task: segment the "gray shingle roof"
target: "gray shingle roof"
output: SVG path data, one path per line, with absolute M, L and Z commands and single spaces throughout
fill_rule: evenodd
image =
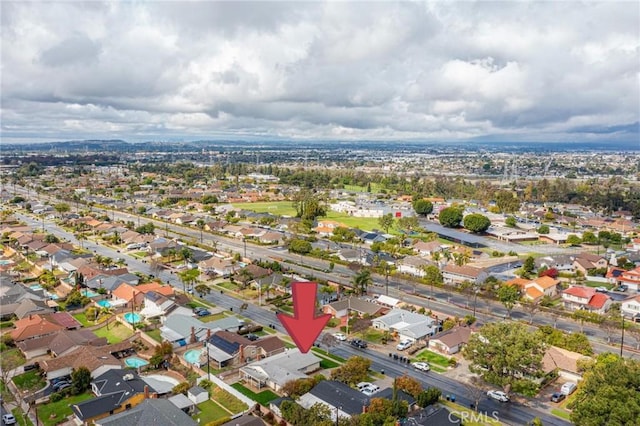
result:
M 127 411 L 110 416 L 99 420 L 95 422 L 96 426 L 119 426 L 123 425 L 132 426 L 146 426 L 150 425 L 157 426 L 194 426 L 198 424 L 170 401 L 163 399 L 146 399 L 140 404 Z

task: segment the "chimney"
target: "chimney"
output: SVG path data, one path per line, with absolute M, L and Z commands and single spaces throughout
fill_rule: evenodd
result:
M 144 387 L 144 399 L 149 399 L 149 387 L 150 386 L 146 385 Z
M 239 359 L 240 363 L 244 363 L 244 345 L 240 345 L 239 348 Z
M 363 405 L 362 408 L 362 414 L 365 414 L 367 411 L 367 406 Z

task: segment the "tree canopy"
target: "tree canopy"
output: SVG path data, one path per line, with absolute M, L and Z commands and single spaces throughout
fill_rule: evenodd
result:
M 433 205 L 431 201 L 423 199 L 418 199 L 413 202 L 413 207 L 415 211 L 418 215 L 425 216 L 429 214 L 433 211 Z
M 341 366 L 331 371 L 331 379 L 343 382 L 349 385 L 354 385 L 359 382 L 366 381 L 368 376 L 368 372 L 371 365 L 371 360 L 359 356 L 355 356 L 350 358 Z
M 439 216 L 439 220 L 440 224 L 446 227 L 454 228 L 459 226 L 463 218 L 463 209 L 459 207 L 453 206 L 444 209 L 440 211 Z
M 588 426 L 611 425 L 640 425 L 640 361 L 633 359 L 625 359 L 613 354 L 607 353 L 601 355 L 592 363 L 585 365 L 586 371 L 575 395 L 569 406 L 573 410 L 571 414 L 571 421 L 576 424 Z
M 476 213 L 466 215 L 464 218 L 463 224 L 466 229 L 474 233 L 481 233 L 487 230 L 491 226 L 491 222 L 489 218 L 481 214 Z
M 536 334 L 530 332 L 526 326 L 520 323 L 502 322 L 484 324 L 477 333 L 472 335 L 463 353 L 465 358 L 471 361 L 470 370 L 482 376 L 485 381 L 506 388 L 529 395 L 535 394 L 539 386 L 536 380 L 544 375 L 542 367 L 542 360 L 545 350 L 545 345 Z

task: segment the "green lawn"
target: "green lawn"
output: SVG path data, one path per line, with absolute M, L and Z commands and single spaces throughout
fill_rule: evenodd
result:
M 224 418 L 229 418 L 230 414 L 214 401 L 209 400 L 197 405 L 198 408 L 201 412 L 195 416 L 195 419 L 199 424 L 206 425 Z
M 326 369 L 335 368 L 341 365 L 336 362 L 326 359 L 323 358 L 320 362 L 320 366 L 322 369 Z
M 446 370 L 449 365 L 449 358 L 445 356 L 431 351 L 426 349 L 417 354 L 415 359 L 419 361 L 427 361 L 433 369 L 434 366 L 438 367 L 438 366 Z M 434 369 L 437 371 L 439 369 Z
M 374 343 L 381 343 L 382 339 L 384 336 L 384 332 L 378 329 L 372 328 L 370 328 L 366 330 L 364 334 L 363 339 Z
M 4 381 L 0 380 L 0 395 L 3 401 L 7 402 L 11 402 L 15 400 L 14 396 L 13 395 L 8 389 Z
M 73 413 L 69 406 L 93 398 L 93 394 L 89 392 L 78 395 L 69 397 L 56 402 L 41 405 L 37 407 L 38 411 L 38 418 L 41 425 L 48 426 L 53 426 L 61 422 Z
M 46 382 L 40 374 L 40 370 L 32 370 L 22 374 L 14 376 L 12 380 L 18 389 L 22 391 L 27 391 L 32 392 L 41 389 L 45 386 Z
M 293 201 L 274 201 L 272 202 L 243 203 L 234 203 L 232 207 L 256 212 L 261 213 L 270 213 L 275 215 L 288 216 L 296 216 L 296 211 L 293 207 Z
M 86 313 L 77 313 L 79 314 L 74 314 L 72 315 L 77 321 L 81 323 L 83 327 L 90 327 L 94 325 L 95 325 L 94 321 L 88 320 L 85 314 Z
M 230 385 L 244 395 L 259 403 L 264 406 L 268 406 L 271 401 L 278 398 L 278 395 L 270 390 L 266 390 L 256 393 L 242 385 L 241 383 L 235 383 Z
M 155 330 L 146 331 L 146 334 L 157 342 L 162 343 L 163 340 L 161 336 L 161 332 L 160 329 L 153 329 Z
M 12 328 L 14 325 L 13 321 L 3 321 L 1 322 L 0 323 L 0 329 L 8 328 Z
M 198 319 L 203 322 L 209 322 L 219 320 L 227 317 L 228 316 L 224 313 L 222 312 L 220 313 L 219 313 L 202 317 L 199 317 Z
M 330 353 L 326 351 L 316 347 L 312 347 L 311 349 L 312 351 L 317 353 L 318 354 L 334 360 L 341 363 L 345 362 L 345 359 L 336 355 Z
M 225 390 L 216 386 L 212 390 L 212 399 L 219 403 L 219 404 L 223 406 L 229 411 L 234 414 L 239 413 L 247 409 L 248 407 L 246 404 Z
M 570 414 L 568 411 L 558 408 L 552 408 L 550 412 L 554 415 L 561 418 L 566 420 L 570 420 Z
M 233 291 L 238 291 L 239 289 L 239 288 L 236 284 L 229 282 L 223 282 L 216 284 L 216 285 L 225 289 Z
M 26 361 L 21 351 L 17 348 L 11 348 L 13 349 L 3 350 L 0 354 L 0 362 L 3 369 L 8 371 L 24 364 Z
M 113 344 L 121 342 L 126 339 L 133 335 L 133 331 L 129 329 L 120 323 L 116 321 L 109 323 L 108 330 L 106 326 L 93 331 L 99 337 L 106 337 L 109 344 Z
M 11 411 L 14 416 L 16 419 L 18 425 L 23 426 L 33 426 L 33 422 L 26 416 L 25 416 L 23 411 L 20 407 L 16 407 Z

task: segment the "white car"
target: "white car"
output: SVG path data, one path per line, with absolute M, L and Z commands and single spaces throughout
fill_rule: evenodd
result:
M 372 386 L 373 386 L 373 384 L 369 382 L 361 382 L 356 385 L 356 386 L 359 391 L 363 391 L 363 390 Z
M 2 417 L 2 418 L 4 425 L 11 425 L 16 424 L 16 420 L 14 416 L 11 414 L 4 414 Z
M 500 402 L 509 402 L 509 398 L 507 394 L 502 391 L 492 390 L 491 390 L 487 392 L 487 396 L 490 398 Z
M 333 336 L 334 337 L 339 341 L 346 341 L 347 339 L 345 334 L 341 333 L 334 333 Z
M 424 362 L 416 362 L 412 363 L 412 365 L 415 369 L 426 372 L 429 371 L 430 371 L 430 366 L 428 363 Z
M 565 382 L 561 387 L 560 392 L 566 396 L 570 395 L 576 390 L 577 386 L 575 383 L 569 382 Z
M 370 396 L 376 393 L 381 389 L 376 385 L 371 384 L 371 385 L 361 390 L 362 393 L 367 396 Z
M 396 347 L 396 349 L 400 351 L 404 350 L 410 347 L 413 343 L 411 340 L 402 340 Z

